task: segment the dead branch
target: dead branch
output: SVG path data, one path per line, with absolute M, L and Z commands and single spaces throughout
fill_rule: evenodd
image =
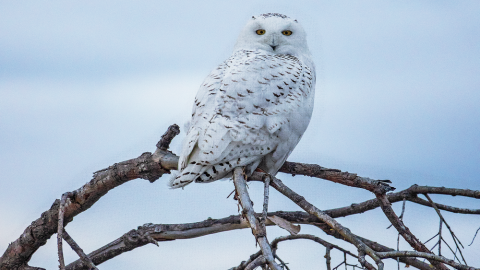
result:
M 419 257 L 428 259 L 430 261 L 436 261 L 444 263 L 453 267 L 456 269 L 465 270 L 480 270 L 479 268 L 476 268 L 460 264 L 461 263 L 456 263 L 454 260 L 448 259 L 442 256 L 437 255 L 430 253 L 411 251 L 391 251 L 389 252 L 379 252 L 378 255 L 382 258 L 408 257 Z
M 94 173 L 93 179 L 78 189 L 72 192 L 69 204 L 65 206 L 64 222 L 64 226 L 74 219 L 73 217 L 88 209 L 110 190 L 133 179 L 141 178 L 153 182 L 171 169 L 176 168 L 171 166 L 172 156 L 177 157 L 170 152 L 157 149 L 154 155 L 150 153 L 144 153 L 137 158 L 114 164 L 107 168 Z M 5 252 L 0 259 L 0 269 L 19 269 L 27 267 L 27 263 L 39 247 L 43 246 L 52 235 L 57 232 L 58 226 L 58 217 L 60 200 L 56 200 L 49 210 L 42 213 L 40 218 L 34 221 L 29 225 L 18 239 L 9 244 Z M 167 135 L 165 140 L 171 137 Z M 161 158 L 164 162 L 158 162 Z M 169 145 L 165 143 L 161 145 Z M 166 164 L 165 168 L 162 164 Z
M 453 213 L 466 214 L 480 214 L 480 209 L 474 209 L 460 208 L 447 205 L 441 204 L 436 203 L 437 208 L 441 210 L 448 211 Z M 413 197 L 408 199 L 409 201 L 422 205 L 429 207 L 432 207 L 432 204 L 425 200 L 418 197 Z M 435 187 L 430 187 L 433 188 L 437 188 Z M 435 193 L 430 193 L 433 194 Z M 454 196 L 456 195 L 451 195 Z
M 256 267 L 266 265 L 268 263 L 264 256 L 265 255 L 261 255 L 257 257 L 244 268 L 246 270 L 254 270 Z M 280 267 L 279 269 L 281 269 Z
M 361 177 L 356 174 L 345 172 L 335 169 L 331 169 L 319 166 L 320 165 L 313 164 L 295 163 L 286 161 L 279 171 L 280 172 L 286 173 L 294 175 L 301 175 L 313 177 L 320 178 L 345 185 L 364 189 L 368 190 L 372 192 L 384 192 L 384 193 L 395 190 L 395 188 L 388 185 L 392 181 L 386 180 L 375 180 L 365 177 Z
M 71 247 L 77 254 L 83 262 L 88 268 L 90 270 L 98 270 L 91 260 L 84 252 L 80 247 L 67 232 L 67 231 L 64 230 L 63 233 L 63 238 Z
M 180 224 L 146 224 L 128 232 L 122 236 L 108 244 L 88 254 L 94 264 L 98 265 L 121 254 L 150 243 L 194 238 L 232 230 L 249 228 L 248 222 L 239 215 L 218 219 L 208 219 L 201 222 Z M 268 216 L 279 216 L 291 222 L 302 224 L 310 224 L 318 227 L 328 234 L 343 240 L 342 236 L 337 234 L 333 234 L 329 227 L 319 225 L 321 221 L 315 217 L 303 212 L 286 212 L 281 211 L 268 213 Z M 400 258 L 401 262 L 415 267 L 422 270 L 432 270 L 428 265 L 412 258 Z M 395 250 L 358 236 L 361 240 L 375 251 L 386 252 Z M 72 270 L 89 269 L 80 258 L 66 266 L 66 270 Z M 256 258 L 261 255 L 261 250 L 252 255 L 249 260 L 243 262 L 238 266 L 232 269 L 238 270 L 243 269 L 252 261 Z M 267 219 L 266 226 L 274 226 L 275 224 Z M 260 214 L 255 214 L 258 219 Z
M 278 237 L 274 239 L 271 243 L 271 245 L 273 249 L 277 249 L 278 247 L 278 243 L 289 240 L 293 240 L 302 239 L 311 240 L 322 245 L 323 246 L 330 249 L 336 249 L 357 259 L 359 257 L 349 251 L 342 248 L 336 245 L 330 243 L 326 241 L 319 237 L 313 235 L 307 234 L 298 234 L 296 235 L 290 235 Z
M 472 239 L 471 243 L 468 245 L 471 246 L 472 245 L 477 235 L 480 230 L 480 226 L 476 231 L 473 238 Z
M 276 263 L 272 252 L 271 247 L 267 240 L 265 227 L 261 225 L 254 214 L 253 206 L 248 193 L 246 186 L 246 182 L 244 172 L 242 167 L 235 167 L 233 174 L 233 179 L 238 199 L 242 208 L 242 216 L 245 216 L 251 229 L 254 236 L 262 251 L 263 256 L 272 270 L 281 270 L 280 266 Z
M 245 222 L 242 226 L 240 216 L 232 216 L 226 219 L 215 220 L 214 224 L 211 219 L 206 223 L 197 223 L 193 228 L 199 231 L 195 234 L 185 231 L 183 236 L 178 231 L 183 232 L 186 228 L 190 228 L 192 224 L 162 225 L 150 225 L 156 227 L 172 226 L 178 232 L 174 234 L 179 238 L 171 238 L 167 239 L 163 236 L 156 236 L 151 230 L 147 232 L 140 228 L 133 233 L 129 232 L 129 236 L 133 234 L 136 237 L 124 236 L 127 239 L 134 239 L 141 238 L 142 235 L 150 234 L 156 241 L 163 241 L 196 237 L 218 232 L 235 229 L 242 229 L 248 227 Z M 144 241 L 137 241 L 139 240 L 123 242 L 121 237 L 113 242 L 93 252 L 89 255 L 97 265 L 107 260 L 138 247 L 145 245 L 149 243 L 145 237 Z M 313 224 L 322 229 L 327 233 L 343 240 L 341 236 L 332 234 L 329 227 L 324 228 L 320 225 L 321 221 L 308 213 L 296 211 L 292 212 L 286 211 L 268 213 L 268 216 L 278 216 L 291 222 L 299 224 Z M 362 213 L 379 207 L 378 200 L 374 199 L 346 207 L 337 208 L 335 209 L 325 210 L 325 213 L 334 218 L 347 216 Z M 423 270 L 431 269 L 428 265 L 414 259 L 408 258 L 400 258 L 400 262 L 410 265 Z M 375 251 L 395 251 L 393 249 L 388 248 L 370 240 L 359 237 L 365 243 Z M 387 197 L 400 201 L 403 193 L 410 194 L 411 187 L 409 189 L 395 193 L 388 194 Z M 79 260 L 68 265 L 66 269 L 85 269 Z M 212 224 L 212 226 L 223 226 L 222 230 L 218 227 L 218 231 L 206 229 L 201 229 L 206 224 Z M 244 262 L 247 264 L 241 265 L 231 269 L 243 269 L 252 260 Z M 272 222 L 268 221 L 266 225 L 274 225 Z M 165 233 L 169 235 L 173 233 L 167 230 Z M 116 247 L 123 247 L 117 250 Z M 261 218 L 258 214 L 256 218 Z M 248 179 L 255 181 L 255 179 Z M 108 254 L 111 256 L 104 256 Z
M 57 245 L 58 249 L 59 265 L 59 269 L 61 270 L 65 270 L 65 265 L 63 253 L 63 244 L 62 246 L 63 239 L 62 235 L 64 231 L 63 227 L 64 225 L 64 221 L 65 205 L 67 201 L 72 194 L 68 192 L 62 195 L 60 203 L 58 216 L 57 235 Z
M 137 178 L 145 179 L 153 182 L 165 173 L 177 168 L 178 156 L 165 150 L 179 128 L 171 127 L 158 143 L 159 147 L 153 154 L 145 153 L 136 158 L 115 164 L 105 169 L 95 172 L 92 180 L 80 188 L 72 192 L 71 201 L 66 205 L 63 225 L 66 226 L 75 216 L 89 208 L 110 190 L 124 183 Z M 60 200 L 55 200 L 50 209 L 42 213 L 41 217 L 34 221 L 25 230 L 20 237 L 10 244 L 0 259 L 0 269 L 42 269 L 28 266 L 27 264 L 34 252 L 48 240 L 52 235 L 58 231 L 58 217 Z M 314 165 L 286 162 L 280 171 L 292 174 L 301 174 L 321 178 L 343 184 L 367 189 L 384 191 L 392 189 L 382 181 L 378 181 L 333 169 L 327 169 L 320 166 Z M 451 189 L 440 187 L 419 186 L 415 185 L 401 192 L 387 194 L 388 201 L 394 202 L 406 199 L 413 202 L 432 207 L 427 201 L 420 199 L 415 195 L 422 193 L 465 196 L 480 199 L 480 191 L 464 189 Z M 371 200 L 358 204 L 354 204 L 350 206 L 326 211 L 329 216 L 336 217 L 345 216 L 364 212 L 379 207 L 378 200 Z M 462 209 L 444 205 L 436 204 L 439 209 L 456 213 L 479 214 L 480 210 L 474 209 Z M 316 218 L 309 216 L 310 220 Z
M 424 194 L 424 195 L 428 200 L 434 208 L 438 215 L 440 219 L 440 224 L 442 224 L 442 222 L 446 225 L 458 250 L 462 258 L 464 263 L 467 265 L 467 262 L 466 262 L 462 252 L 461 252 L 461 248 L 463 248 L 464 248 L 461 242 L 450 227 L 449 225 L 444 218 L 437 206 L 436 203 L 434 203 L 428 194 Z M 441 232 L 440 230 L 439 235 L 440 240 L 442 239 Z M 438 242 L 440 248 L 441 242 L 441 241 Z
M 432 252 L 414 235 L 410 231 L 404 224 L 402 220 L 400 220 L 391 207 L 391 203 L 388 200 L 385 194 L 375 194 L 379 202 L 384 213 L 387 217 L 391 223 L 408 243 L 417 251 L 428 253 Z M 430 263 L 436 267 L 436 268 L 444 270 L 449 270 L 444 265 L 439 263 L 435 260 L 429 259 Z
M 303 197 L 299 195 L 289 188 L 282 183 L 282 181 L 275 177 L 271 177 L 271 186 L 294 202 L 308 213 L 315 216 L 322 221 L 327 224 L 333 229 L 343 236 L 346 240 L 356 246 L 359 251 L 369 255 L 378 265 L 379 269 L 383 269 L 383 263 L 373 250 L 366 245 L 357 237 L 351 233 L 349 229 L 344 227 L 339 223 L 324 212 L 320 210 L 311 204 Z M 362 265 L 362 266 L 366 267 L 366 261 L 359 259 L 359 261 Z M 252 175 L 252 179 L 256 177 Z M 258 175 L 260 173 L 253 173 Z

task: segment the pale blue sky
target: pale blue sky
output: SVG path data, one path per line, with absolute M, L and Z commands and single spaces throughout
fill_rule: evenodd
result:
M 155 144 L 169 125 L 175 123 L 182 127 L 189 114 L 194 95 L 203 78 L 230 54 L 238 33 L 248 18 L 261 13 L 278 12 L 297 18 L 307 31 L 309 46 L 317 65 L 317 84 L 315 109 L 309 129 L 289 160 L 318 164 L 378 179 L 391 179 L 395 187 L 402 189 L 415 184 L 480 189 L 480 13 L 480 1 L 254 1 L 89 1 L 0 1 L 0 161 L 2 172 L 0 183 L 0 252 L 64 192 L 73 190 L 90 180 L 92 172 L 155 149 Z M 228 180 L 205 185 L 191 185 L 183 190 L 168 190 L 167 176 L 152 184 L 138 179 L 111 191 L 89 210 L 76 217 L 66 228 L 88 253 L 143 223 L 177 223 L 201 221 L 208 217 L 219 218 L 238 213 L 235 201 L 224 199 L 234 187 Z M 101 265 L 101 269 L 163 269 L 227 269 L 238 264 L 256 250 L 253 238 L 248 229 L 190 240 L 168 242 L 141 248 Z M 280 175 L 278 177 L 321 209 L 343 206 L 371 198 L 371 193 L 315 179 Z M 339 220 L 356 233 L 394 247 L 397 237 L 380 210 Z M 281 245 L 279 253 L 295 269 L 311 269 L 312 265 L 323 265 L 324 249 L 305 240 Z M 439 225 L 433 209 L 407 204 L 406 225 L 423 240 L 433 236 Z M 480 216 L 445 215 L 464 243 L 469 243 L 480 223 Z M 53 238 L 32 258 L 31 265 L 55 269 L 57 262 Z M 437 201 L 465 207 L 480 208 L 480 203 L 472 199 L 433 196 Z M 300 210 L 296 206 L 272 191 L 271 210 Z M 480 240 L 466 248 L 467 262 L 480 266 Z M 250 188 L 253 197 L 261 204 L 261 186 L 253 183 Z M 303 225 L 302 231 L 314 233 L 329 241 L 339 243 L 315 229 Z M 269 239 L 287 232 L 273 228 L 269 230 Z M 172 150 L 178 153 L 183 133 L 173 143 Z M 68 250 L 66 256 L 68 263 L 77 257 Z

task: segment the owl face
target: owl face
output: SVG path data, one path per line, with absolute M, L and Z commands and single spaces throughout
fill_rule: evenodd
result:
M 235 46 L 235 50 L 245 49 L 248 50 L 264 50 L 273 54 L 288 54 L 298 56 L 301 54 L 309 54 L 307 45 L 305 32 L 300 24 L 295 20 L 283 15 L 277 14 L 274 15 L 266 14 L 252 17 L 247 23 L 240 35 Z

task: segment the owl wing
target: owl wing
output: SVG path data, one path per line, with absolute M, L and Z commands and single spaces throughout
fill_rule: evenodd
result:
M 204 182 L 216 180 L 225 176 L 235 167 L 253 164 L 252 168 L 258 166 L 265 156 L 283 162 L 296 144 L 306 128 L 300 127 L 293 143 L 289 143 L 291 132 L 295 132 L 297 123 L 291 123 L 292 119 L 305 122 L 303 116 L 307 117 L 307 125 L 310 118 L 312 108 L 314 76 L 312 70 L 293 56 L 266 54 L 260 51 L 238 51 L 210 74 L 202 85 L 196 98 L 192 116 L 192 124 L 188 132 L 181 155 L 179 164 L 180 172 L 171 183 L 171 187 L 180 187 L 193 181 Z M 274 173 L 278 170 L 267 168 Z

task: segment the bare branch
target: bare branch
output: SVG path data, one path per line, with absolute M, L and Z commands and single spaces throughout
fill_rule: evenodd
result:
M 465 264 L 467 264 L 459 246 L 457 245 L 460 244 L 462 248 L 464 248 L 462 244 L 449 225 L 444 218 L 440 211 L 437 207 L 435 203 L 433 202 L 428 194 L 424 194 L 424 195 L 428 200 L 434 208 L 438 215 L 441 221 L 439 222 L 443 222 L 446 225 L 459 252 Z M 439 246 L 441 243 L 441 241 L 439 241 Z M 441 233 L 439 232 L 440 233 L 440 237 L 441 237 Z M 457 242 L 458 240 L 458 244 Z
M 351 233 L 349 229 L 344 227 L 339 223 L 324 212 L 320 210 L 305 200 L 305 198 L 299 195 L 289 188 L 282 183 L 278 178 L 272 177 L 271 182 L 271 186 L 284 195 L 290 199 L 303 209 L 310 214 L 315 216 L 327 224 L 333 229 L 343 236 L 346 240 L 356 246 L 358 250 L 364 252 L 370 256 L 377 264 L 379 266 L 379 270 L 383 268 L 383 264 L 373 250 L 367 246 L 359 239 L 355 235 Z
M 332 248 L 330 247 L 326 247 L 326 253 L 324 257 L 326 260 L 326 264 L 327 270 L 331 270 L 331 258 L 330 253 Z
M 63 225 L 65 226 L 78 214 L 88 209 L 110 190 L 131 180 L 139 178 L 145 179 L 153 182 L 165 173 L 169 173 L 169 170 L 174 168 L 172 162 L 177 157 L 170 152 L 157 149 L 156 154 L 144 153 L 137 158 L 114 164 L 107 168 L 94 173 L 93 179 L 78 189 L 74 191 L 69 203 L 65 206 L 65 212 Z M 25 230 L 20 237 L 9 245 L 0 259 L 0 269 L 14 269 L 25 267 L 33 254 L 39 247 L 43 246 L 52 235 L 57 232 L 58 226 L 58 217 L 60 200 L 56 200 L 49 210 L 42 213 L 41 217 L 34 221 Z
M 171 142 L 174 138 L 176 136 L 179 134 L 180 134 L 180 129 L 178 125 L 174 124 L 170 126 L 169 127 L 165 134 L 163 135 L 162 136 L 160 140 L 156 145 L 157 148 L 166 152 L 169 147 Z
M 440 204 L 436 203 L 437 208 L 442 210 L 447 211 L 454 213 L 465 214 L 480 214 L 480 209 L 473 209 L 461 208 Z M 432 207 L 432 204 L 425 200 L 418 197 L 413 197 L 408 199 L 409 201 L 426 206 L 431 207 Z M 437 187 L 432 187 L 430 188 L 434 189 Z
M 251 262 L 245 267 L 245 270 L 254 270 L 256 267 L 264 265 L 268 263 L 264 256 L 265 255 L 260 255 Z M 282 269 L 280 268 L 279 268 L 280 270 Z
M 375 194 L 377 198 L 381 205 L 382 210 L 392 224 L 402 236 L 414 249 L 418 251 L 428 253 L 432 253 L 422 242 L 418 240 L 416 236 L 412 234 L 408 228 L 404 224 L 402 220 L 400 220 L 391 207 L 391 205 L 387 198 L 384 194 Z M 429 259 L 432 265 L 440 269 L 448 270 L 448 268 L 441 264 L 436 261 Z
M 233 174 L 233 179 L 238 198 L 243 210 L 242 211 L 242 215 L 244 215 L 248 221 L 256 240 L 259 245 L 265 259 L 269 265 L 272 270 L 281 270 L 280 266 L 276 263 L 269 243 L 266 236 L 266 232 L 265 227 L 260 224 L 254 214 L 253 206 L 246 188 L 246 182 L 244 173 L 242 167 L 235 167 Z
M 454 260 L 448 259 L 442 256 L 437 255 L 430 253 L 411 251 L 393 251 L 389 252 L 378 252 L 377 254 L 382 258 L 406 257 L 419 257 L 428 259 L 430 261 L 436 261 L 444 263 L 453 267 L 456 269 L 465 270 L 480 270 L 480 268 L 477 268 L 471 267 L 457 263 Z
M 263 207 L 262 216 L 260 221 L 264 224 L 267 217 L 268 210 L 269 192 L 270 180 L 270 176 L 268 175 L 265 176 L 264 185 L 264 200 Z
M 320 165 L 313 164 L 295 163 L 286 161 L 280 169 L 279 172 L 286 173 L 294 175 L 303 175 L 313 177 L 320 178 L 345 185 L 364 189 L 368 190 L 372 192 L 383 192 L 385 193 L 391 191 L 396 189 L 388 185 L 392 181 L 386 180 L 375 180 L 365 177 L 361 177 L 356 174 L 345 172 L 335 169 L 331 169 L 319 166 Z
M 65 207 L 66 202 L 72 194 L 68 192 L 62 195 L 60 203 L 58 216 L 57 235 L 57 243 L 59 262 L 59 269 L 61 270 L 65 270 L 65 265 L 63 253 L 63 240 L 62 236 L 63 232 Z
M 88 269 L 98 270 L 97 268 L 90 259 L 79 246 L 71 237 L 67 232 L 67 231 L 64 230 L 63 233 L 63 237 L 65 240 L 77 254 L 80 257 L 84 264 L 88 266 Z
M 123 253 L 145 245 L 149 243 L 154 243 L 152 239 L 159 242 L 200 237 L 216 233 L 233 230 L 249 228 L 248 223 L 238 215 L 220 219 L 208 219 L 201 222 L 181 224 L 146 224 L 128 232 L 122 236 L 108 244 L 88 254 L 94 264 L 98 265 Z M 303 212 L 284 212 L 281 211 L 268 213 L 268 216 L 279 216 L 291 222 L 303 224 L 311 224 L 317 226 L 326 233 L 342 240 L 344 240 L 342 236 L 331 231 L 330 228 L 315 217 Z M 395 250 L 384 246 L 376 242 L 357 236 L 361 240 L 375 251 L 386 252 Z M 431 267 L 420 261 L 410 258 L 400 258 L 401 262 L 423 270 L 431 270 Z M 66 266 L 66 270 L 72 270 L 89 269 L 81 260 L 77 260 Z M 251 256 L 249 260 L 243 262 L 232 270 L 243 269 L 252 261 L 262 254 L 260 250 L 257 253 Z M 266 225 L 271 226 L 276 225 L 267 219 Z M 256 215 L 258 219 L 261 215 Z
M 65 212 L 63 225 L 65 226 L 78 214 L 88 209 L 110 190 L 138 177 L 152 182 L 171 170 L 177 168 L 178 156 L 162 148 L 167 148 L 176 128 L 172 127 L 166 133 L 162 142 L 153 154 L 145 153 L 136 158 L 115 164 L 105 169 L 95 172 L 92 180 L 73 192 L 72 200 L 65 207 Z M 34 252 L 48 240 L 52 235 L 58 231 L 58 217 L 60 200 L 56 200 L 49 210 L 45 211 L 41 216 L 25 229 L 18 239 L 11 243 L 0 258 L 0 269 L 14 269 L 29 268 L 27 264 Z M 317 177 L 344 184 L 372 190 L 385 190 L 390 188 L 385 182 L 373 180 L 368 178 L 358 177 L 354 174 L 344 173 L 338 170 L 324 168 L 317 165 L 312 165 L 287 162 L 282 168 L 282 172 L 293 174 L 302 174 Z M 480 199 L 480 191 L 441 188 L 437 187 L 424 187 L 415 185 L 404 191 L 387 195 L 390 202 L 401 201 L 404 197 L 411 201 L 425 205 L 426 201 L 416 198 L 416 194 L 423 193 L 465 196 Z M 364 212 L 380 206 L 376 200 L 371 200 L 360 204 L 352 204 L 352 206 L 333 210 L 332 216 L 345 216 Z M 480 210 L 461 209 L 437 204 L 438 209 L 459 213 L 479 214 Z
M 275 258 L 281 263 L 282 268 L 286 268 L 284 269 L 289 270 L 291 269 L 286 265 L 289 263 L 285 263 L 279 256 L 275 254 Z
M 480 226 L 476 231 L 476 232 L 470 244 L 468 245 L 471 246 L 472 245 L 477 235 L 480 230 Z
M 278 243 L 283 242 L 281 241 L 293 240 L 302 239 L 311 240 L 322 245 L 327 248 L 332 249 L 336 249 L 357 259 L 359 257 L 349 251 L 342 248 L 336 245 L 330 243 L 326 241 L 319 237 L 313 235 L 307 234 L 298 234 L 296 235 L 290 235 L 278 237 L 274 239 L 271 243 L 271 245 L 273 249 L 277 249 L 278 247 Z

